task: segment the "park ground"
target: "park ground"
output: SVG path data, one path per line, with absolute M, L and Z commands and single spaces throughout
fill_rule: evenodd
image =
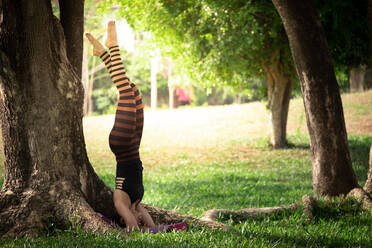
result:
M 141 155 L 144 167 L 144 180 L 145 190 L 144 203 L 200 218 L 204 211 L 213 208 L 235 209 L 284 205 L 299 201 L 304 194 L 312 194 L 310 150 L 302 98 L 295 98 L 291 100 L 288 120 L 289 149 L 273 150 L 267 144 L 267 116 L 264 102 L 253 102 L 247 104 L 190 108 L 182 108 L 173 110 L 145 111 L 145 125 L 141 151 Z M 235 231 L 223 231 L 191 226 L 187 232 L 150 235 L 146 234 L 133 234 L 129 239 L 122 239 L 119 234 L 93 235 L 72 227 L 67 230 L 50 229 L 38 239 L 28 238 L 0 241 L 0 246 L 13 247 L 372 247 L 372 215 L 361 211 L 358 203 L 340 198 L 328 203 L 323 201 L 313 219 L 309 220 L 299 211 L 282 216 L 274 216 L 245 221 L 237 224 L 230 221 L 224 222 L 232 225 Z M 369 150 L 372 139 L 372 90 L 361 93 L 342 95 L 345 118 L 354 170 L 360 184 L 364 185 L 368 168 Z M 98 175 L 109 187 L 114 188 L 115 162 L 108 145 L 108 135 L 112 127 L 114 115 L 84 117 L 84 131 L 89 158 Z M 0 156 L 0 184 L 3 179 L 3 163 L 4 155 L 1 149 Z

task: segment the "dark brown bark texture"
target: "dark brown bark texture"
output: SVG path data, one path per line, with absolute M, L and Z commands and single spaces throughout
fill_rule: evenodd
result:
M 21 1 L 7 0 L 0 2 L 0 12 L 4 17 L 0 24 L 0 116 L 5 158 L 5 178 L 0 193 L 0 236 L 4 238 L 12 236 L 37 235 L 39 231 L 51 223 L 62 228 L 71 225 L 79 225 L 82 229 L 101 233 L 113 230 L 111 226 L 102 221 L 96 213 L 99 212 L 111 218 L 117 217 L 112 198 L 112 191 L 98 178 L 88 160 L 84 140 L 82 125 L 83 88 L 67 57 L 64 33 L 62 25 L 52 14 L 50 0 Z M 186 221 L 213 228 L 226 228 L 223 224 L 212 221 L 202 221 L 153 207 L 146 206 L 157 224 L 168 224 L 177 221 Z M 74 25 L 72 20 L 68 25 Z
M 79 79 L 81 80 L 82 74 L 82 64 L 83 42 L 84 20 L 84 0 L 59 0 L 61 24 L 62 24 L 66 41 L 66 46 L 67 56 Z
M 368 18 L 368 26 L 370 33 L 370 48 L 369 53 L 370 51 L 370 56 L 372 56 L 372 0 L 368 0 L 368 14 L 367 12 Z M 368 65 L 371 67 L 372 65 Z M 371 64 L 371 61 L 370 62 Z
M 112 229 L 98 218 L 95 212 L 101 212 L 111 217 L 115 213 L 112 201 L 112 193 L 96 175 L 87 158 L 82 127 L 82 109 L 83 89 L 66 56 L 65 43 L 62 26 L 52 14 L 49 0 L 28 1 L 9 1 L 2 1 L 1 11 L 4 19 L 0 25 L 0 100 L 1 126 L 4 144 L 5 164 L 5 178 L 0 194 L 0 234 L 21 236 L 34 230 L 38 230 L 51 220 L 57 224 L 63 225 L 73 221 L 86 229 L 104 231 Z
M 371 144 L 369 158 L 369 169 L 366 182 L 364 188 L 364 189 L 367 193 L 372 194 L 372 142 Z
M 289 105 L 292 90 L 294 82 L 290 74 L 285 72 L 282 68 L 280 61 L 271 61 L 272 63 L 263 66 L 267 76 L 268 86 L 268 103 L 269 125 L 269 139 L 270 145 L 274 148 L 284 148 L 287 146 L 286 133 L 288 115 Z
M 311 1 L 307 0 L 303 1 L 291 0 L 272 0 L 280 15 L 289 39 L 291 51 L 293 56 L 298 76 L 300 81 L 310 138 L 313 178 L 314 195 L 323 195 L 334 196 L 342 194 L 346 194 L 352 189 L 358 186 L 353 169 L 352 168 L 344 119 L 342 104 L 338 86 L 333 69 L 324 32 L 313 5 Z

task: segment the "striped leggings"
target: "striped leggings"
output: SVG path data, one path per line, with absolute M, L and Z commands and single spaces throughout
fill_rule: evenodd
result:
M 111 150 L 115 154 L 117 162 L 121 162 L 139 159 L 139 148 L 141 140 L 143 128 L 144 119 L 142 98 L 136 85 L 131 82 L 127 76 L 125 70 L 120 54 L 119 48 L 117 45 L 109 48 L 110 54 L 106 51 L 100 56 L 107 68 L 110 74 L 112 82 L 115 84 L 119 92 L 119 101 L 118 101 L 114 125 L 109 137 L 109 142 Z
M 132 203 L 143 198 L 144 190 L 142 180 L 142 163 L 139 154 L 139 148 L 141 140 L 143 128 L 144 118 L 142 98 L 135 84 L 130 81 L 126 74 L 118 46 L 109 47 L 109 53 L 106 51 L 100 56 L 109 71 L 111 79 L 119 91 L 119 99 L 116 112 L 114 125 L 109 136 L 109 141 L 110 147 L 116 158 L 117 163 L 116 172 L 116 189 L 122 190 L 128 194 Z

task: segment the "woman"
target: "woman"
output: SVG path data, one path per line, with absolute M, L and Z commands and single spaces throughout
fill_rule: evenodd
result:
M 86 36 L 93 45 L 93 55 L 101 58 L 105 64 L 110 74 L 112 82 L 115 84 L 119 92 L 119 99 L 116 113 L 114 126 L 110 134 L 109 139 L 110 148 L 115 155 L 117 163 L 116 172 L 116 188 L 114 192 L 114 204 L 117 211 L 121 217 L 120 221 L 125 223 L 127 230 L 132 231 L 137 229 L 141 226 L 150 227 L 155 227 L 154 223 L 151 217 L 143 206 L 139 204 L 141 202 L 144 192 L 142 180 L 142 171 L 143 169 L 139 154 L 139 148 L 142 135 L 143 125 L 143 105 L 141 96 L 137 88 L 129 79 L 126 74 L 120 55 L 117 39 L 116 29 L 114 20 L 108 23 L 108 32 L 105 46 L 109 48 L 109 54 L 101 43 L 96 40 L 91 34 L 87 33 Z

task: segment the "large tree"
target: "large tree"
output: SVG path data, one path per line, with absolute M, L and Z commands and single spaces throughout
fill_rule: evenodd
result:
M 0 6 L 0 12 L 3 17 L 0 28 L 0 55 L 1 125 L 5 157 L 5 178 L 0 194 L 0 233 L 22 235 L 35 229 L 39 229 L 51 219 L 54 223 L 63 225 L 80 216 L 76 223 L 87 229 L 108 229 L 96 215 L 94 211 L 101 211 L 111 216 L 115 213 L 112 202 L 111 192 L 95 174 L 87 158 L 82 127 L 83 88 L 78 77 L 81 60 L 82 29 L 83 0 L 77 1 L 61 1 L 61 15 L 64 21 L 63 26 L 52 13 L 51 0 L 23 1 L 3 0 Z M 66 53 L 66 44 L 70 44 L 70 52 Z M 65 13 L 73 10 L 77 15 L 70 15 Z M 80 34 L 76 35 L 75 28 Z
M 66 44 L 81 44 L 82 35 L 82 16 L 83 0 L 66 3 L 59 2 L 65 6 L 60 9 L 61 13 L 76 8 L 76 15 L 64 15 L 67 19 L 63 26 L 53 14 L 50 0 L 37 0 L 33 1 L 23 0 L 1 0 L 0 5 L 0 97 L 0 116 L 5 158 L 5 177 L 0 193 L 0 235 L 9 236 L 22 236 L 26 234 L 33 234 L 51 224 L 61 227 L 72 225 L 78 225 L 84 230 L 99 232 L 109 231 L 113 228 L 101 220 L 96 212 L 100 212 L 109 217 L 117 217 L 112 198 L 112 191 L 98 178 L 88 160 L 84 140 L 82 124 L 83 89 L 73 65 L 81 63 L 82 52 L 70 47 L 71 51 L 66 53 Z M 156 224 L 182 221 L 200 222 L 191 217 L 180 215 L 146 205 Z M 65 35 L 66 29 L 75 34 L 74 25 L 79 25 L 80 35 Z M 208 226 L 219 227 L 224 225 L 214 222 L 202 222 Z
M 311 1 L 281 0 L 272 0 L 281 17 L 287 33 L 298 76 L 300 81 L 310 138 L 313 178 L 314 193 L 317 195 L 323 195 L 334 196 L 347 193 L 358 186 L 351 162 L 341 99 L 331 60 L 325 35 L 314 7 Z
M 288 42 L 278 14 L 270 1 L 248 1 L 236 0 L 228 1 L 196 0 L 190 1 L 180 0 L 176 1 L 164 0 L 138 0 L 132 1 L 122 0 L 104 1 L 105 5 L 109 6 L 113 3 L 120 3 L 123 7 L 119 10 L 129 23 L 137 29 L 151 32 L 159 47 L 173 56 L 175 67 L 182 67 L 196 81 L 209 85 L 210 87 L 228 85 L 234 86 L 239 89 L 246 89 L 252 86 L 253 78 L 263 78 L 267 83 L 269 126 L 269 138 L 272 146 L 278 148 L 286 146 L 286 129 L 289 103 L 295 75 L 289 50 Z

